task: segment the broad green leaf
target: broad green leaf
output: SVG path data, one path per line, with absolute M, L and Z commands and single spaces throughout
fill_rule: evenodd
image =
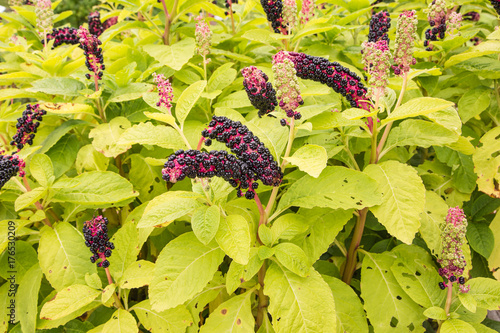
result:
M 91 303 L 101 292 L 85 285 L 75 284 L 64 288 L 58 292 L 54 299 L 46 303 L 42 308 L 40 314 L 40 318 L 48 320 L 54 320 L 59 319 Z
M 96 265 L 90 262 L 91 251 L 85 245 L 84 237 L 70 224 L 66 222 L 59 222 L 54 228 L 44 227 L 41 231 L 41 235 L 38 252 L 38 257 L 41 269 L 53 288 L 59 291 L 73 284 L 85 284 L 85 273 L 93 274 L 97 272 Z
M 143 46 L 143 50 L 156 60 L 161 64 L 169 67 L 175 70 L 180 70 L 190 59 L 194 54 L 195 46 L 195 42 L 193 38 L 186 38 L 170 46 L 168 45 L 148 44 Z
M 246 293 L 236 296 L 231 297 L 230 299 L 221 304 L 211 313 L 206 322 L 200 329 L 200 333 L 238 332 L 244 332 L 253 333 L 254 331 L 255 320 L 251 308 L 251 300 L 253 295 L 253 291 L 247 291 Z
M 156 126 L 149 122 L 137 124 L 124 131 L 117 140 L 119 145 L 128 146 L 135 144 L 148 145 L 156 145 L 164 148 L 173 149 L 183 148 L 185 144 L 177 132 L 173 128 L 161 125 Z
M 95 289 L 102 289 L 102 282 L 100 278 L 97 273 L 93 273 L 93 274 L 86 273 L 85 276 L 85 281 L 87 285 Z
M 80 95 L 79 91 L 85 89 L 85 85 L 81 82 L 77 80 L 72 78 L 56 77 L 48 77 L 50 78 L 45 78 L 31 82 L 32 87 L 27 89 L 28 91 L 45 93 L 51 95 L 59 95 L 76 97 Z
M 467 91 L 460 99 L 458 103 L 458 111 L 461 118 L 464 123 L 478 115 L 489 107 L 490 103 L 490 99 L 491 89 L 486 87 L 477 87 Z
M 292 243 L 280 243 L 273 248 L 275 252 L 274 254 L 277 260 L 286 268 L 296 274 L 302 277 L 308 277 L 311 267 L 311 263 L 302 249 L 296 245 Z
M 89 138 L 93 138 L 92 144 L 96 150 L 100 152 L 107 157 L 116 157 L 130 148 L 130 144 L 123 143 L 119 143 L 120 136 L 132 125 L 125 117 L 115 117 L 108 123 L 104 123 L 99 125 L 90 131 Z
M 104 333 L 135 333 L 139 332 L 135 318 L 127 311 L 123 309 L 118 309 L 105 324 L 101 332 Z
M 23 310 L 16 313 L 21 323 L 22 332 L 35 332 L 36 317 L 37 315 L 38 295 L 43 275 L 38 263 L 37 263 L 28 270 L 20 282 L 16 295 L 16 304 L 18 308 Z M 6 283 L 7 286 L 10 283 Z
M 93 145 L 89 144 L 82 147 L 78 152 L 75 163 L 76 169 L 78 173 L 82 173 L 84 171 L 106 171 L 109 164 L 109 158 L 100 153 L 95 149 Z
M 323 207 L 347 209 L 354 208 L 359 209 L 376 205 L 382 203 L 382 195 L 377 191 L 377 182 L 365 174 L 361 172 L 334 165 L 333 167 L 326 167 L 318 178 L 314 178 L 308 175 L 303 177 L 292 184 L 282 197 L 278 206 L 277 211 L 282 211 L 292 206 L 298 206 L 304 208 Z
M 280 39 L 289 39 L 290 37 L 285 35 L 271 32 L 269 29 L 254 29 L 250 30 L 247 30 L 242 36 L 242 38 L 266 44 L 276 43 L 280 43 Z
M 230 257 L 237 262 L 244 265 L 248 263 L 250 251 L 251 239 L 249 224 L 244 217 L 237 215 L 228 215 L 230 216 L 225 216 L 220 219 L 219 228 L 215 236 L 215 239 L 223 251 Z
M 18 211 L 23 209 L 33 204 L 44 197 L 47 193 L 47 189 L 42 187 L 38 187 L 28 192 L 24 193 L 17 198 L 15 202 L 15 210 Z
M 482 146 L 478 147 L 473 155 L 473 159 L 475 170 L 478 176 L 477 182 L 479 190 L 493 197 L 500 198 L 500 190 L 498 186 L 500 182 L 500 174 L 499 170 L 500 166 L 500 144 L 499 146 L 500 127 L 495 127 L 486 133 L 480 140 Z
M 11 297 L 9 297 L 9 293 L 10 283 L 4 283 L 0 288 L 0 305 L 2 309 L 6 309 L 0 313 L 0 330 L 3 332 L 7 332 L 10 319 L 11 321 L 10 313 L 11 309 L 15 309 L 15 305 L 11 305 Z M 13 319 L 16 320 L 15 314 Z
M 386 119 L 382 121 L 382 124 L 392 121 L 424 115 L 441 110 L 454 105 L 454 103 L 441 99 L 437 98 L 427 97 L 422 97 L 418 98 L 412 99 L 411 100 L 400 106 L 389 115 Z
M 296 333 L 317 332 L 336 332 L 336 321 L 334 300 L 329 286 L 315 270 L 311 269 L 309 277 L 305 278 L 297 275 L 276 263 L 272 262 L 267 270 L 264 282 L 265 283 L 264 292 L 269 298 L 269 311 L 272 316 L 272 320 L 273 327 L 277 333 L 285 333 L 292 332 Z
M 274 248 L 270 248 L 266 246 L 262 245 L 258 248 L 258 255 L 261 260 L 264 260 L 270 258 L 274 255 L 275 251 Z
M 425 117 L 434 122 L 454 132 L 459 135 L 461 134 L 462 121 L 459 116 L 457 110 L 453 107 L 448 107 L 441 110 L 425 114 Z
M 451 320 L 447 320 L 442 324 L 440 332 L 443 333 L 476 333 L 476 331 L 473 326 L 466 322 L 458 319 L 449 319 Z
M 54 167 L 54 175 L 56 179 L 71 169 L 74 164 L 77 157 L 78 151 L 80 147 L 80 142 L 75 134 L 68 134 L 63 137 L 50 149 L 45 153 L 51 160 Z M 95 152 L 99 155 L 105 158 L 102 154 Z
M 112 284 L 108 284 L 102 291 L 102 295 L 101 297 L 102 303 L 106 306 L 111 306 L 114 304 L 114 300 L 112 299 L 113 293 L 114 293 L 116 289 L 116 286 L 113 282 Z
M 284 158 L 287 162 L 299 167 L 300 170 L 305 172 L 315 178 L 319 178 L 318 177 L 326 166 L 328 158 L 326 150 L 324 147 L 310 144 L 311 145 L 306 145 L 300 148 L 290 157 Z
M 271 246 L 272 244 L 272 239 L 273 241 L 271 229 L 266 225 L 265 224 L 261 224 L 258 228 L 258 236 L 262 243 L 267 246 Z
M 115 248 L 112 252 L 112 256 L 107 259 L 110 263 L 109 269 L 115 281 L 121 278 L 126 268 L 134 262 L 136 261 L 140 248 L 138 242 L 138 232 L 134 223 L 129 222 L 122 226 L 113 236 L 111 240 Z
M 193 215 L 191 221 L 191 225 L 194 233 L 201 242 L 206 245 L 214 238 L 219 228 L 220 218 L 220 210 L 218 206 L 202 206 L 193 212 Z
M 228 294 L 232 294 L 242 283 L 249 281 L 254 277 L 262 266 L 264 261 L 259 257 L 257 248 L 250 248 L 250 257 L 249 261 L 247 265 L 242 265 L 238 263 L 233 260 L 230 265 L 229 269 L 225 277 L 226 281 L 226 289 Z
M 435 147 L 437 159 L 452 168 L 452 183 L 455 188 L 464 193 L 472 193 L 476 186 L 477 175 L 474 172 L 474 167 L 472 157 L 464 154 L 458 151 L 455 151 L 447 147 Z
M 262 324 L 257 332 L 258 333 L 275 333 L 275 331 L 272 325 L 268 316 L 264 316 L 263 322 Z
M 85 104 L 69 103 L 40 103 L 40 108 L 47 111 L 48 113 L 52 113 L 62 115 L 67 115 L 84 113 L 93 115 L 97 117 L 94 112 L 94 108 L 90 105 Z
M 390 254 L 372 254 L 366 252 L 362 263 L 361 280 L 361 296 L 364 301 L 364 307 L 367 313 L 368 318 L 373 326 L 375 333 L 384 332 L 408 332 L 408 325 L 420 326 L 425 318 L 422 314 L 422 310 L 405 292 L 400 286 L 390 269 L 395 261 L 396 257 Z
M 31 160 L 30 165 L 30 170 L 31 174 L 38 182 L 41 186 L 45 187 L 49 187 L 53 183 L 55 179 L 54 174 L 54 170 L 52 162 L 48 156 L 43 154 L 35 154 Z
M 315 130 L 328 129 L 347 126 L 363 126 L 364 122 L 362 120 L 354 119 L 349 119 L 344 116 L 343 113 L 337 112 L 323 112 L 311 118 L 310 120 Z
M 199 99 L 207 84 L 207 81 L 202 80 L 195 83 L 191 85 L 183 91 L 178 100 L 176 105 L 175 110 L 176 117 L 183 128 L 184 122 L 188 115 L 191 110 Z
M 494 218 L 489 227 L 493 233 L 494 237 L 494 247 L 492 252 L 488 259 L 488 263 L 490 270 L 494 272 L 494 276 L 499 280 L 500 280 L 500 226 L 500 212 L 497 212 Z
M 66 324 L 73 319 L 79 317 L 85 313 L 94 309 L 102 305 L 101 300 L 95 300 L 90 303 L 63 317 L 59 319 L 53 320 L 48 320 L 37 317 L 37 323 L 36 325 L 37 329 L 49 329 L 56 328 L 62 325 Z M 47 297 L 50 299 L 56 296 L 56 290 Z M 48 300 L 41 304 L 43 306 Z
M 473 47 L 467 52 L 462 52 L 454 55 L 449 58 L 445 63 L 445 68 L 448 68 L 466 60 L 494 53 L 498 53 L 499 45 L 499 41 L 490 41 L 486 42 L 483 42 L 478 45 Z
M 139 288 L 149 284 L 153 276 L 154 267 L 155 267 L 154 263 L 144 260 L 139 260 L 129 265 L 126 269 L 121 277 L 118 281 L 118 286 L 121 288 L 128 289 Z
M 82 120 L 74 119 L 71 120 L 67 121 L 53 130 L 42 143 L 42 147 L 38 153 L 45 153 L 61 139 L 67 133 L 74 128 L 85 125 L 90 124 Z
M 152 310 L 149 298 L 135 305 L 131 308 L 136 314 L 142 325 L 149 331 L 153 333 L 160 333 L 164 332 L 175 333 L 183 333 L 186 331 L 186 327 L 193 326 L 193 321 L 191 315 L 184 305 L 180 305 L 174 308 L 159 312 Z
M 488 278 L 479 277 L 477 278 L 473 278 L 468 281 L 470 288 L 469 294 L 475 299 L 477 303 L 477 307 L 484 308 L 488 310 L 496 310 L 500 305 L 500 281 L 493 280 Z
M 248 99 L 247 93 L 243 90 L 242 91 L 238 91 L 231 94 L 222 98 L 218 99 L 217 103 L 212 107 L 217 108 L 222 108 L 224 107 L 237 109 L 238 108 L 248 107 L 252 106 L 251 102 Z M 274 129 L 278 130 L 278 126 Z
M 428 308 L 424 311 L 423 315 L 427 317 L 432 319 L 441 320 L 446 320 L 449 318 L 448 317 L 445 310 L 442 308 L 438 306 L 434 306 L 429 308 Z
M 458 297 L 462 305 L 468 310 L 474 313 L 476 312 L 477 304 L 477 303 L 473 296 L 472 296 L 468 293 L 460 293 L 462 292 L 458 293 Z
M 226 63 L 215 70 L 210 77 L 208 81 L 207 87 L 208 91 L 212 92 L 213 91 L 222 90 L 231 84 L 236 79 L 237 73 L 236 69 L 230 68 L 235 64 L 231 63 Z
M 152 85 L 146 83 L 138 82 L 133 82 L 126 85 L 127 86 L 120 87 L 113 92 L 108 101 L 108 103 L 112 102 L 116 103 L 128 101 L 137 99 L 142 97 L 145 92 L 151 91 Z
M 425 188 L 421 179 L 413 168 L 405 164 L 395 161 L 387 161 L 376 165 L 372 164 L 363 171 L 378 182 L 378 191 L 382 193 L 383 199 L 382 204 L 372 207 L 371 210 L 381 224 L 384 225 L 389 233 L 405 243 L 410 244 L 414 237 L 420 226 L 420 214 L 423 212 L 425 204 Z
M 394 248 L 391 252 L 398 256 L 391 267 L 391 271 L 401 287 L 413 301 L 425 308 L 442 305 L 446 294 L 440 289 L 438 285 L 442 280 L 435 267 L 432 258 L 423 248 L 416 246 L 411 246 L 402 244 Z
M 295 42 L 301 38 L 315 34 L 318 34 L 322 32 L 326 32 L 334 29 L 337 33 L 341 31 L 343 27 L 338 25 L 334 25 L 328 22 L 326 22 L 326 18 L 317 18 L 319 19 L 314 19 L 306 23 L 301 30 L 300 30 L 294 35 L 293 40 Z
M 172 125 L 176 124 L 175 119 L 172 115 L 166 113 L 150 112 L 144 112 L 145 115 L 149 118 L 162 122 Z M 142 97 L 144 98 L 147 103 L 150 101 L 145 97 L 150 96 L 146 94 L 146 95 Z
M 213 277 L 224 257 L 224 252 L 213 242 L 207 246 L 198 241 L 194 233 L 188 232 L 179 236 L 167 244 L 161 252 L 155 264 L 154 276 L 149 287 L 150 298 L 152 309 L 156 311 L 161 311 L 175 307 L 190 299 L 202 290 Z
M 53 198 L 56 201 L 61 201 L 71 203 L 83 204 L 87 206 L 98 206 L 102 208 L 107 205 L 113 205 L 133 198 L 139 194 L 133 190 L 132 184 L 115 172 L 105 171 L 106 172 L 93 171 L 84 173 L 74 178 L 68 179 L 63 179 L 55 183 L 53 187 L 58 189 Z
M 497 333 L 498 331 L 498 325 L 494 328 L 496 328 L 496 330 L 482 324 L 478 323 L 471 323 L 472 327 L 473 326 L 477 333 Z
M 275 244 L 279 239 L 290 240 L 299 235 L 303 234 L 309 229 L 309 225 L 307 224 L 307 220 L 304 216 L 297 214 L 287 214 L 279 217 L 274 223 L 271 228 L 272 236 L 272 244 Z
M 139 199 L 143 202 L 147 201 L 165 192 L 165 183 L 162 181 L 161 168 L 160 166 L 153 166 L 147 163 L 143 155 L 139 154 L 128 155 L 131 163 L 129 171 L 129 178 L 135 189 L 136 189 L 140 192 Z
M 493 58 L 487 57 L 480 57 L 478 58 L 470 59 L 462 62 L 454 66 L 457 68 L 473 72 L 482 77 L 489 79 L 496 79 L 500 78 L 500 61 Z
M 276 126 L 277 123 L 272 122 L 267 119 L 263 118 L 255 117 L 252 121 L 247 123 L 248 128 L 253 132 L 270 151 L 276 161 L 279 161 L 279 157 L 283 152 L 286 146 L 288 138 L 288 130 L 284 127 L 280 126 Z
M 197 200 L 201 196 L 192 192 L 178 191 L 174 191 L 172 192 L 167 192 L 157 197 L 149 202 L 140 221 L 138 222 L 137 227 L 140 228 L 145 228 L 172 222 L 172 221 L 189 213 L 203 205 Z
M 494 242 L 495 242 L 493 233 L 490 229 L 487 223 L 475 222 L 470 222 L 467 227 L 467 239 L 472 249 L 477 252 L 484 257 L 487 258 L 491 255 L 494 247 Z
M 337 318 L 337 333 L 342 333 L 346 332 L 353 333 L 368 333 L 368 326 L 365 312 L 359 298 L 350 286 L 349 286 L 340 280 L 330 276 L 322 275 L 323 279 L 327 282 L 332 292 L 335 303 L 335 311 Z
M 422 237 L 431 251 L 434 255 L 440 254 L 441 242 L 441 233 L 440 224 L 444 223 L 448 210 L 448 206 L 444 200 L 437 194 L 433 191 L 426 191 L 425 200 L 425 207 L 421 214 L 420 219 L 421 225 L 419 231 Z
M 15 240 L 14 249 L 12 249 L 12 243 L 7 249 L 7 251 L 3 252 L 0 256 L 0 276 L 6 280 L 11 277 L 12 271 L 16 271 L 15 276 L 17 283 L 21 281 L 26 273 L 32 266 L 37 265 L 36 251 L 27 241 Z M 12 262 L 12 259 L 15 259 L 15 262 Z

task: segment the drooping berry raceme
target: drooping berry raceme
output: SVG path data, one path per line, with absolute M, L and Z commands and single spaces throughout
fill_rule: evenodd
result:
M 428 20 L 431 27 L 425 31 L 425 35 L 426 41 L 425 40 L 424 45 L 428 51 L 432 50 L 430 43 L 430 41 L 437 41 L 439 37 L 439 39 L 444 39 L 446 30 L 446 16 L 447 12 L 445 0 L 433 0 L 426 11 L 428 15 Z
M 277 186 L 282 182 L 283 175 L 277 163 L 274 159 L 268 148 L 244 125 L 237 121 L 233 121 L 225 117 L 214 116 L 209 124 L 208 128 L 202 131 L 202 136 L 206 138 L 205 143 L 207 146 L 211 145 L 212 140 L 216 140 L 225 144 L 238 159 L 246 163 L 255 180 L 261 180 L 264 185 Z
M 47 34 L 47 41 L 54 39 L 53 48 L 54 48 L 63 44 L 68 44 L 75 45 L 80 43 L 79 38 L 77 34 L 78 30 L 74 28 L 70 27 L 61 28 L 53 29 L 51 33 Z
M 240 198 L 243 195 L 242 190 L 246 190 L 245 197 L 248 199 L 253 199 L 255 194 L 255 190 L 258 186 L 255 179 L 255 175 L 246 163 L 225 151 L 210 151 L 209 153 L 196 150 L 177 150 L 174 154 L 170 155 L 162 170 L 163 179 L 168 182 L 175 183 L 182 180 L 187 177 L 190 178 L 205 178 L 220 177 L 229 182 L 234 187 L 238 189 L 237 194 Z
M 314 0 L 303 0 L 300 15 L 301 23 L 304 24 L 306 23 L 314 17 L 314 9 L 315 5 L 314 4 Z
M 413 65 L 417 62 L 413 56 L 413 47 L 417 34 L 416 34 L 418 22 L 416 11 L 412 10 L 413 11 L 405 11 L 401 13 L 397 22 L 394 58 L 395 65 L 393 68 L 396 75 L 404 75 L 410 71 L 410 65 Z
M 454 35 L 458 35 L 460 34 L 459 30 L 461 26 L 461 23 L 463 19 L 461 14 L 456 12 L 452 12 L 449 16 L 446 23 L 449 34 L 453 36 Z
M 3 155 L 4 151 L 0 151 L 0 189 L 13 177 L 15 177 L 18 173 L 21 177 L 25 175 L 25 173 L 23 169 L 26 163 L 18 156 L 14 154 L 12 155 Z
M 196 19 L 197 21 L 195 31 L 195 36 L 197 48 L 197 54 L 201 55 L 204 59 L 205 64 L 211 60 L 205 58 L 210 52 L 211 41 L 212 35 L 213 34 L 208 25 L 204 20 L 203 16 L 199 15 Z
M 291 58 L 289 52 L 281 51 L 273 56 L 272 66 L 277 92 L 277 98 L 279 101 L 279 105 L 286 113 L 287 117 L 297 119 L 301 119 L 301 114 L 296 109 L 304 103 L 300 94 L 300 89 L 297 76 L 297 72 L 294 63 Z
M 462 277 L 466 265 L 466 261 L 463 254 L 462 246 L 468 244 L 465 237 L 467 229 L 467 220 L 462 209 L 456 207 L 448 209 L 448 214 L 446 218 L 446 222 L 442 228 L 441 232 L 442 248 L 441 254 L 437 260 L 441 267 L 439 270 L 439 274 L 450 282 L 453 283 L 458 281 L 460 284 L 464 284 L 466 280 Z M 461 287 L 462 292 L 466 290 Z
M 100 13 L 96 11 L 89 14 L 88 19 L 89 32 L 93 35 L 97 36 L 98 37 L 101 35 L 104 30 L 103 26 L 100 19 Z
M 368 82 L 370 87 L 367 96 L 375 98 L 375 99 L 384 95 L 388 82 L 391 64 L 390 63 L 391 56 L 386 39 L 375 42 L 365 42 L 362 44 L 363 50 L 363 56 L 362 60 L 366 70 L 370 77 Z
M 243 84 L 246 92 L 251 103 L 258 111 L 259 118 L 268 113 L 273 111 L 278 104 L 276 97 L 276 92 L 270 82 L 268 82 L 268 77 L 265 73 L 253 66 L 250 66 L 240 70 L 244 78 Z
M 470 12 L 468 12 L 462 15 L 463 19 L 469 21 L 479 21 L 480 19 L 480 14 L 478 12 L 472 11 Z
M 265 13 L 266 13 L 267 19 L 270 23 L 275 33 L 281 33 L 286 35 L 287 31 L 286 27 L 283 21 L 283 4 L 282 0 L 261 0 L 261 4 Z
M 118 16 L 114 16 L 107 19 L 103 24 L 103 29 L 104 31 L 108 29 L 112 26 L 116 24 L 117 24 L 118 20 Z
M 499 16 L 500 14 L 500 0 L 490 0 L 491 3 L 494 8 L 498 14 Z
M 51 5 L 52 5 L 51 0 L 37 0 L 35 5 L 36 23 L 37 27 L 40 31 L 41 36 L 45 37 L 52 28 L 53 22 L 53 18 L 54 14 L 52 10 Z
M 283 13 L 282 11 L 283 23 L 287 29 L 287 34 L 291 34 L 291 32 L 295 27 L 297 24 L 297 5 L 295 0 L 283 0 Z
M 389 42 L 388 32 L 391 25 L 391 20 L 388 11 L 384 10 L 380 12 L 373 15 L 370 21 L 368 40 L 370 42 L 376 42 L 380 40 L 386 40 L 388 44 Z
M 99 267 L 108 268 L 110 263 L 107 258 L 111 256 L 112 251 L 114 248 L 114 244 L 109 241 L 108 231 L 107 227 L 108 223 L 108 219 L 100 215 L 90 220 L 85 222 L 83 228 L 83 232 L 86 246 L 89 248 L 93 255 L 90 257 L 90 261 L 94 263 L 100 259 L 103 260 L 96 265 Z
M 302 53 L 290 52 L 289 56 L 295 66 L 297 76 L 303 79 L 308 79 L 326 84 L 336 92 L 342 94 L 349 102 L 352 107 L 357 107 L 369 110 L 368 98 L 366 96 L 367 90 L 361 81 L 359 76 L 337 62 L 331 62 L 324 58 L 320 57 L 312 56 Z
M 91 34 L 87 29 L 81 26 L 78 32 L 78 36 L 80 39 L 80 45 L 84 51 L 84 54 L 86 58 L 86 62 L 85 63 L 89 71 L 93 72 L 93 76 L 99 80 L 102 78 L 103 74 L 102 70 L 106 69 L 103 63 L 103 58 L 102 49 L 100 46 L 102 43 L 96 36 Z M 91 75 L 90 74 L 86 74 L 87 79 L 90 79 Z
M 17 130 L 16 134 L 14 134 L 13 139 L 10 144 L 16 147 L 18 151 L 22 149 L 25 144 L 32 145 L 35 134 L 46 112 L 45 110 L 40 109 L 38 104 L 33 105 L 27 104 L 25 111 L 23 111 L 22 117 L 18 118 L 16 126 Z
M 163 74 L 159 74 L 153 73 L 153 78 L 154 76 L 153 82 L 157 83 L 158 92 L 159 100 L 156 105 L 159 107 L 164 106 L 168 111 L 171 115 L 171 109 L 172 105 L 171 103 L 173 99 L 173 89 L 168 79 L 165 79 L 165 76 Z

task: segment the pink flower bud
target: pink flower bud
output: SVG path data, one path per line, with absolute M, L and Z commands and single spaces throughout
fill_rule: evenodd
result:
M 456 12 L 452 12 L 449 16 L 447 22 L 447 29 L 452 36 L 454 35 L 458 35 L 460 34 L 459 29 L 460 29 L 463 18 L 462 19 L 462 14 Z
M 157 106 L 161 106 L 166 107 L 169 113 L 171 113 L 171 109 L 172 105 L 171 103 L 173 99 L 173 89 L 170 82 L 165 77 L 163 74 L 159 74 L 153 73 L 154 78 L 153 82 L 157 83 L 159 99 Z
M 370 76 L 368 83 L 369 83 L 370 87 L 368 91 L 368 96 L 381 95 L 385 94 L 385 88 L 387 87 L 390 70 L 390 61 L 391 55 L 386 40 L 380 40 L 377 42 L 365 42 L 362 44 L 363 50 L 363 63 L 365 66 L 365 70 Z
M 201 15 L 196 17 L 197 23 L 196 22 L 195 36 L 197 48 L 196 50 L 199 55 L 206 57 L 209 53 L 211 44 L 212 32 L 207 24 Z M 206 58 L 205 63 L 207 63 L 211 60 L 207 59 Z
M 295 111 L 303 102 L 301 95 L 297 76 L 294 64 L 288 52 L 284 51 L 281 51 L 273 56 L 272 68 L 273 70 L 277 93 L 277 97 L 280 106 L 286 113 L 288 117 L 298 119 L 301 117 L 299 112 Z
M 416 37 L 416 33 L 418 22 L 415 9 L 411 11 L 406 11 L 401 14 L 397 22 L 394 60 L 395 64 L 394 71 L 396 75 L 403 75 L 409 72 L 410 66 L 414 64 L 415 60 L 413 57 L 413 47 Z
M 283 19 L 283 23 L 286 25 L 287 29 L 287 33 L 290 34 L 292 30 L 293 30 L 297 23 L 297 6 L 295 0 L 284 0 L 283 7 L 283 13 L 282 11 Z
M 51 8 L 51 4 L 52 4 L 50 0 L 38 0 L 35 7 L 36 21 L 37 28 L 41 31 L 42 35 L 47 33 L 48 31 L 52 29 L 53 21 L 53 16 L 54 14 Z
M 301 15 L 301 23 L 304 24 L 306 23 L 314 17 L 314 0 L 303 0 L 302 5 L 301 12 L 300 17 Z

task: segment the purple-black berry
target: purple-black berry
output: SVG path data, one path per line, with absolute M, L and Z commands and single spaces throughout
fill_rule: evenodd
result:
M 17 131 L 14 135 L 12 140 L 10 144 L 20 150 L 27 144 L 32 146 L 35 134 L 46 112 L 45 110 L 40 109 L 38 104 L 33 105 L 27 104 L 25 111 L 23 111 L 22 117 L 18 118 L 17 124 L 16 125 Z
M 107 225 L 108 223 L 108 219 L 100 215 L 91 220 L 84 223 L 83 230 L 85 241 L 86 246 L 89 247 L 93 255 L 90 259 L 91 262 L 94 263 L 101 259 L 103 260 L 97 264 L 98 267 L 102 267 L 104 268 L 109 267 L 109 262 L 106 258 L 111 257 L 111 250 L 114 249 L 114 245 L 109 241 Z
M 2 155 L 0 150 L 0 190 L 5 184 L 5 183 L 18 174 L 22 177 L 25 173 L 23 169 L 25 165 L 25 163 L 21 158 L 16 155 Z
M 443 282 L 439 282 L 439 285 L 440 289 L 444 290 L 446 287 L 444 283 Z
M 380 40 L 386 40 L 389 45 L 388 31 L 391 25 L 390 23 L 391 21 L 389 14 L 386 10 L 380 12 L 373 15 L 370 21 L 370 25 L 369 29 L 368 40 L 370 42 L 376 42 Z
M 253 66 L 250 66 L 245 68 L 241 71 L 244 78 L 243 84 L 246 92 L 251 103 L 258 111 L 259 118 L 266 114 L 272 112 L 278 104 L 276 97 L 276 92 L 272 85 L 268 80 L 268 77 L 265 73 Z
M 79 44 L 79 39 L 77 35 L 77 29 L 69 27 L 62 28 L 54 28 L 51 33 L 47 34 L 47 41 L 54 40 L 53 47 L 54 48 L 63 44 L 67 44 L 74 45 Z M 42 39 L 42 44 L 44 41 Z
M 453 275 L 449 277 L 449 280 L 452 282 L 454 282 L 458 279 Z
M 462 277 L 459 277 L 458 281 L 460 282 L 458 283 L 462 285 L 465 284 L 465 279 L 462 275 Z
M 283 11 L 283 4 L 282 0 L 261 0 L 261 4 L 267 17 L 267 19 L 270 23 L 275 33 L 281 33 L 287 35 L 287 29 L 285 25 L 284 25 L 282 13 Z
M 500 15 L 500 0 L 490 0 L 491 3 L 494 8 L 499 15 Z

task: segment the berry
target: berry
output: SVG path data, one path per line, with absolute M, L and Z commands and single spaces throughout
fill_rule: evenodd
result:
M 266 114 L 272 112 L 278 104 L 276 97 L 276 92 L 270 82 L 268 82 L 268 77 L 265 73 L 253 66 L 243 68 L 241 72 L 244 78 L 243 84 L 246 92 L 251 103 L 258 111 L 259 118 Z
M 280 108 L 285 111 L 286 115 L 290 118 L 295 117 L 299 112 L 295 110 L 304 103 L 300 94 L 300 88 L 297 76 L 297 71 L 291 57 L 290 53 L 285 51 L 281 51 L 273 56 L 272 67 L 276 85 L 277 94 L 277 98 L 279 101 Z
M 18 151 L 22 149 L 25 144 L 31 145 L 33 143 L 34 133 L 36 133 L 40 123 L 46 113 L 46 111 L 39 108 L 38 104 L 33 105 L 27 104 L 25 112 L 23 111 L 22 117 L 18 118 L 18 121 L 16 125 L 17 131 L 15 135 L 14 133 L 13 139 L 10 144 L 17 147 Z
M 462 275 L 462 277 L 459 277 L 458 281 L 460 282 L 458 283 L 462 285 L 465 284 L 465 279 Z
M 283 11 L 283 4 L 282 0 L 261 0 L 261 4 L 267 17 L 267 19 L 270 23 L 275 33 L 280 33 L 287 34 L 287 29 L 285 25 L 284 25 L 282 13 Z
M 389 45 L 388 31 L 391 25 L 390 23 L 391 21 L 389 14 L 386 10 L 385 10 L 373 15 L 370 21 L 370 25 L 369 29 L 368 40 L 370 42 L 376 42 L 380 40 L 386 40 Z
M 54 48 L 63 44 L 67 44 L 74 45 L 79 44 L 79 39 L 77 35 L 77 29 L 69 27 L 65 27 L 63 28 L 53 29 L 51 33 L 47 34 L 47 41 L 52 40 L 54 40 L 53 47 Z M 44 42 L 43 39 L 42 42 Z
M 107 218 L 100 215 L 91 220 L 84 223 L 83 230 L 85 241 L 86 246 L 89 247 L 93 255 L 90 259 L 91 263 L 95 263 L 98 259 L 102 259 L 102 261 L 96 265 L 99 267 L 103 267 L 104 268 L 109 267 L 109 262 L 106 258 L 111 257 L 111 250 L 114 249 L 114 244 L 109 241 L 107 226 L 108 222 Z
M 500 0 L 490 0 L 491 3 L 494 8 L 499 15 L 500 15 Z
M 426 11 L 428 18 L 429 24 L 433 29 L 427 29 L 425 33 L 425 37 L 427 41 L 437 41 L 439 36 L 440 40 L 445 37 L 446 27 L 446 22 L 447 12 L 445 0 L 433 0 Z
M 458 279 L 453 275 L 449 277 L 449 280 L 452 282 L 454 282 Z
M 97 37 L 101 35 L 104 30 L 100 18 L 100 13 L 96 11 L 89 14 L 88 19 L 89 32 L 93 35 L 97 36 Z
M 472 11 L 470 12 L 465 13 L 467 14 L 463 14 L 463 18 L 464 20 L 475 21 L 479 21 L 480 17 L 480 14 L 478 12 Z
M 18 173 L 22 177 L 25 173 L 23 169 L 25 165 L 25 163 L 21 158 L 16 155 L 0 155 L 0 189 L 13 177 L 15 177 Z
M 103 60 L 102 49 L 100 46 L 101 42 L 96 36 L 92 34 L 85 27 L 80 27 L 77 34 L 79 38 L 80 46 L 84 51 L 84 54 L 86 58 L 86 62 L 85 63 L 89 71 L 99 78 L 102 77 L 102 70 L 104 69 Z
M 281 126 L 283 126 L 283 127 L 287 125 L 287 121 L 285 119 L 281 119 L 280 122 Z
M 443 282 L 439 282 L 439 285 L 440 289 L 444 290 L 446 287 L 444 283 Z

